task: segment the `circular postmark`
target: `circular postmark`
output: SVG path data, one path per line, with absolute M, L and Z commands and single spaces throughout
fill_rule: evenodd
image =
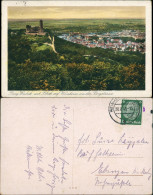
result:
M 115 98 L 111 99 L 111 100 L 109 104 L 109 107 L 108 108 L 109 114 L 112 119 L 113 120 L 117 123 L 121 124 L 121 111 L 122 99 L 120 98 Z
M 128 124 L 139 125 L 141 124 L 142 106 L 142 100 L 134 100 L 128 99 L 114 98 L 110 100 L 109 107 L 108 109 L 110 117 L 117 123 L 122 124 Z

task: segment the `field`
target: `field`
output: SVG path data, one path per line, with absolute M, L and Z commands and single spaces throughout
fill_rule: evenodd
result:
M 78 30 L 83 33 L 90 32 L 109 32 L 113 30 L 128 29 L 138 30 L 145 31 L 145 21 L 142 19 L 96 19 L 80 19 L 82 20 L 74 19 L 75 20 L 70 19 L 68 20 L 43 20 L 44 26 L 44 28 L 49 29 L 51 29 L 55 34 L 55 32 L 62 33 L 76 32 Z M 22 20 L 16 21 L 11 20 L 13 21 L 9 21 L 8 28 L 11 29 L 17 30 L 21 29 L 25 29 L 25 27 L 26 25 L 37 26 L 39 25 L 39 19 L 37 22 L 36 20 L 34 21 L 28 20 L 30 21 L 25 20 L 27 21 Z
M 140 30 L 141 32 L 145 32 L 145 21 L 138 19 L 94 19 L 90 20 L 79 19 L 69 20 L 43 20 L 44 31 L 48 33 L 44 36 L 25 35 L 25 29 L 26 25 L 39 26 L 39 21 L 23 20 L 14 21 L 12 20 L 8 21 L 8 89 L 11 90 L 145 90 L 145 53 L 128 51 L 113 51 L 112 49 L 94 48 L 89 48 L 85 46 L 67 41 L 59 38 L 58 36 L 65 33 L 71 33 L 75 32 L 84 33 L 96 33 L 98 34 L 115 31 L 130 30 Z M 55 42 L 54 42 L 57 53 L 54 52 L 52 48 L 48 45 L 50 42 L 48 35 L 55 38 Z

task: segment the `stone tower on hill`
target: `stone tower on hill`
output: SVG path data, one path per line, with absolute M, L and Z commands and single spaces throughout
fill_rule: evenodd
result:
M 40 20 L 40 32 L 43 32 L 43 20 Z
M 45 35 L 46 33 L 45 31 L 44 33 L 43 24 L 43 20 L 40 20 L 40 26 L 35 26 L 33 27 L 29 25 L 26 25 L 26 34 L 35 35 Z

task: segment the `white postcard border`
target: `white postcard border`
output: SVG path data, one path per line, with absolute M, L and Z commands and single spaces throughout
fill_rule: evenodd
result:
M 109 1 L 111 2 L 105 1 L 3 1 L 2 4 L 2 70 L 2 97 L 151 97 L 152 95 L 152 59 L 151 34 L 152 30 L 151 19 L 151 1 Z M 10 6 L 145 6 L 146 8 L 146 53 L 145 86 L 145 90 L 118 90 L 86 91 L 9 91 L 8 88 L 8 66 L 7 68 L 8 60 L 8 54 L 7 50 L 8 40 L 8 27 L 7 8 Z

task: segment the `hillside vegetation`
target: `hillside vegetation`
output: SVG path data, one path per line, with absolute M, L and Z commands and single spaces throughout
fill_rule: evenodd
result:
M 60 33 L 75 31 L 84 32 L 93 32 L 108 31 L 132 28 L 144 30 L 144 24 L 142 20 L 136 20 L 106 21 L 100 22 L 100 20 L 90 21 L 86 20 L 76 21 L 67 20 L 69 21 L 44 21 L 44 29 L 49 34 L 45 36 L 41 36 L 25 35 L 25 27 L 28 22 L 14 22 L 16 21 L 9 22 L 8 43 L 8 89 L 11 90 L 145 90 L 145 54 L 138 52 L 116 52 L 110 49 L 94 48 L 90 48 L 63 40 L 57 37 Z M 48 35 L 54 36 L 55 38 L 55 48 L 57 52 L 56 54 L 50 46 L 43 43 L 50 43 Z M 36 22 L 30 22 L 35 26 Z

